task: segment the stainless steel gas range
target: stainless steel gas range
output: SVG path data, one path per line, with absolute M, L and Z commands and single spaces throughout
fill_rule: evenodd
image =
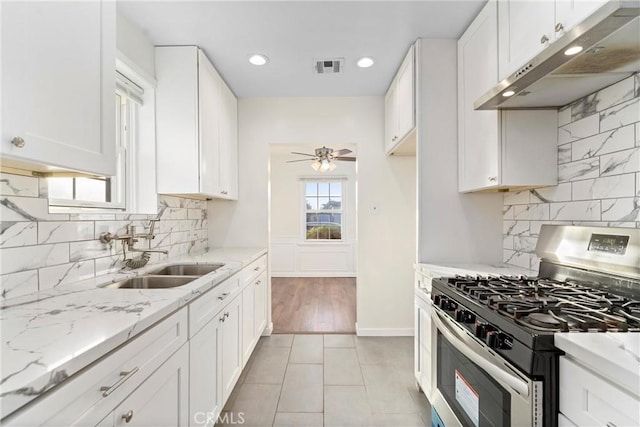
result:
M 432 279 L 430 284 L 417 290 L 416 336 L 419 347 L 416 352 L 416 375 L 418 382 L 432 404 L 432 426 L 558 426 L 560 362 L 563 352 L 554 345 L 554 335 L 562 334 L 640 333 L 640 230 L 632 229 L 543 225 L 535 252 L 542 259 L 537 277 L 522 276 L 462 275 Z

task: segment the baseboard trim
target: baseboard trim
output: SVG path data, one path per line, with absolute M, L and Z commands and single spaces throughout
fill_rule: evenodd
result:
M 271 271 L 271 277 L 274 278 L 306 277 L 318 277 L 322 278 L 341 277 L 355 277 L 358 275 L 354 272 L 279 272 Z
M 271 336 L 273 331 L 273 324 L 274 323 L 270 322 L 267 327 L 266 326 L 261 335 L 262 336 Z
M 414 328 L 360 328 L 356 321 L 356 335 L 359 336 L 414 336 Z

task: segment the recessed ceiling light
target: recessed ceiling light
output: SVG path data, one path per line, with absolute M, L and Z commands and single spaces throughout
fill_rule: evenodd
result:
M 267 56 L 260 54 L 253 54 L 249 57 L 249 61 L 251 64 L 259 66 L 267 64 L 269 62 L 269 58 Z
M 507 90 L 509 91 L 505 91 L 502 95 L 504 97 L 509 97 L 514 95 L 516 93 L 512 90 Z
M 579 53 L 583 50 L 583 47 L 581 46 L 573 46 L 565 51 L 564 53 L 566 56 L 570 56 L 575 55 Z
M 359 59 L 358 58 L 357 63 L 358 67 L 362 68 L 366 68 L 371 67 L 374 63 L 374 62 L 373 58 L 369 57 L 363 57 Z

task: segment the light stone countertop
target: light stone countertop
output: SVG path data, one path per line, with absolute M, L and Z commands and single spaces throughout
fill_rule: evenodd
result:
M 523 275 L 533 277 L 537 277 L 539 272 L 500 262 L 498 263 L 469 263 L 465 264 L 453 263 L 420 263 L 415 265 L 416 270 L 433 277 L 441 277 L 459 275 L 480 275 L 484 276 L 491 275 Z
M 0 306 L 0 335 L 2 342 L 0 349 L 0 419 L 47 391 L 117 347 L 214 287 L 267 252 L 265 248 L 219 248 L 203 254 L 177 258 L 148 266 L 139 270 L 106 275 L 43 291 L 6 300 Z M 149 270 L 176 263 L 215 263 L 225 263 L 222 268 L 180 287 L 163 289 L 106 289 L 98 286 L 143 274 Z

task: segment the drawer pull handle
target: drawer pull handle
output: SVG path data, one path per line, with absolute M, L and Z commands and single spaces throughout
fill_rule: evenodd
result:
M 225 312 L 224 315 L 225 318 L 228 318 L 229 316 L 229 312 Z
M 260 266 L 258 266 L 254 268 L 254 271 L 259 271 L 260 270 Z
M 127 413 L 122 415 L 122 419 L 127 423 L 129 423 L 131 420 L 133 416 L 133 411 L 131 410 L 130 409 Z
M 229 294 L 230 293 L 224 293 L 220 296 L 218 296 L 218 299 L 221 301 L 225 299 Z
M 102 393 L 103 397 L 107 397 L 120 386 L 137 372 L 140 370 L 137 366 L 128 372 L 120 372 L 121 377 L 116 383 L 111 386 L 103 386 L 99 389 L 104 393 Z
M 11 141 L 12 144 L 17 148 L 23 148 L 26 144 L 25 140 L 23 138 L 19 137 L 14 137 Z
M 549 41 L 549 37 L 548 39 L 547 35 L 543 35 L 540 40 L 540 43 L 543 44 L 547 43 Z
M 224 322 L 225 321 L 225 317 L 223 314 L 223 316 L 219 318 L 220 323 L 221 322 Z
M 260 285 L 261 284 L 261 280 L 259 280 L 255 282 L 255 285 Z
M 617 427 L 614 423 L 610 422 L 607 422 L 606 425 L 606 427 Z
M 560 32 L 564 30 L 563 24 L 561 23 L 557 23 L 555 27 L 555 32 Z

